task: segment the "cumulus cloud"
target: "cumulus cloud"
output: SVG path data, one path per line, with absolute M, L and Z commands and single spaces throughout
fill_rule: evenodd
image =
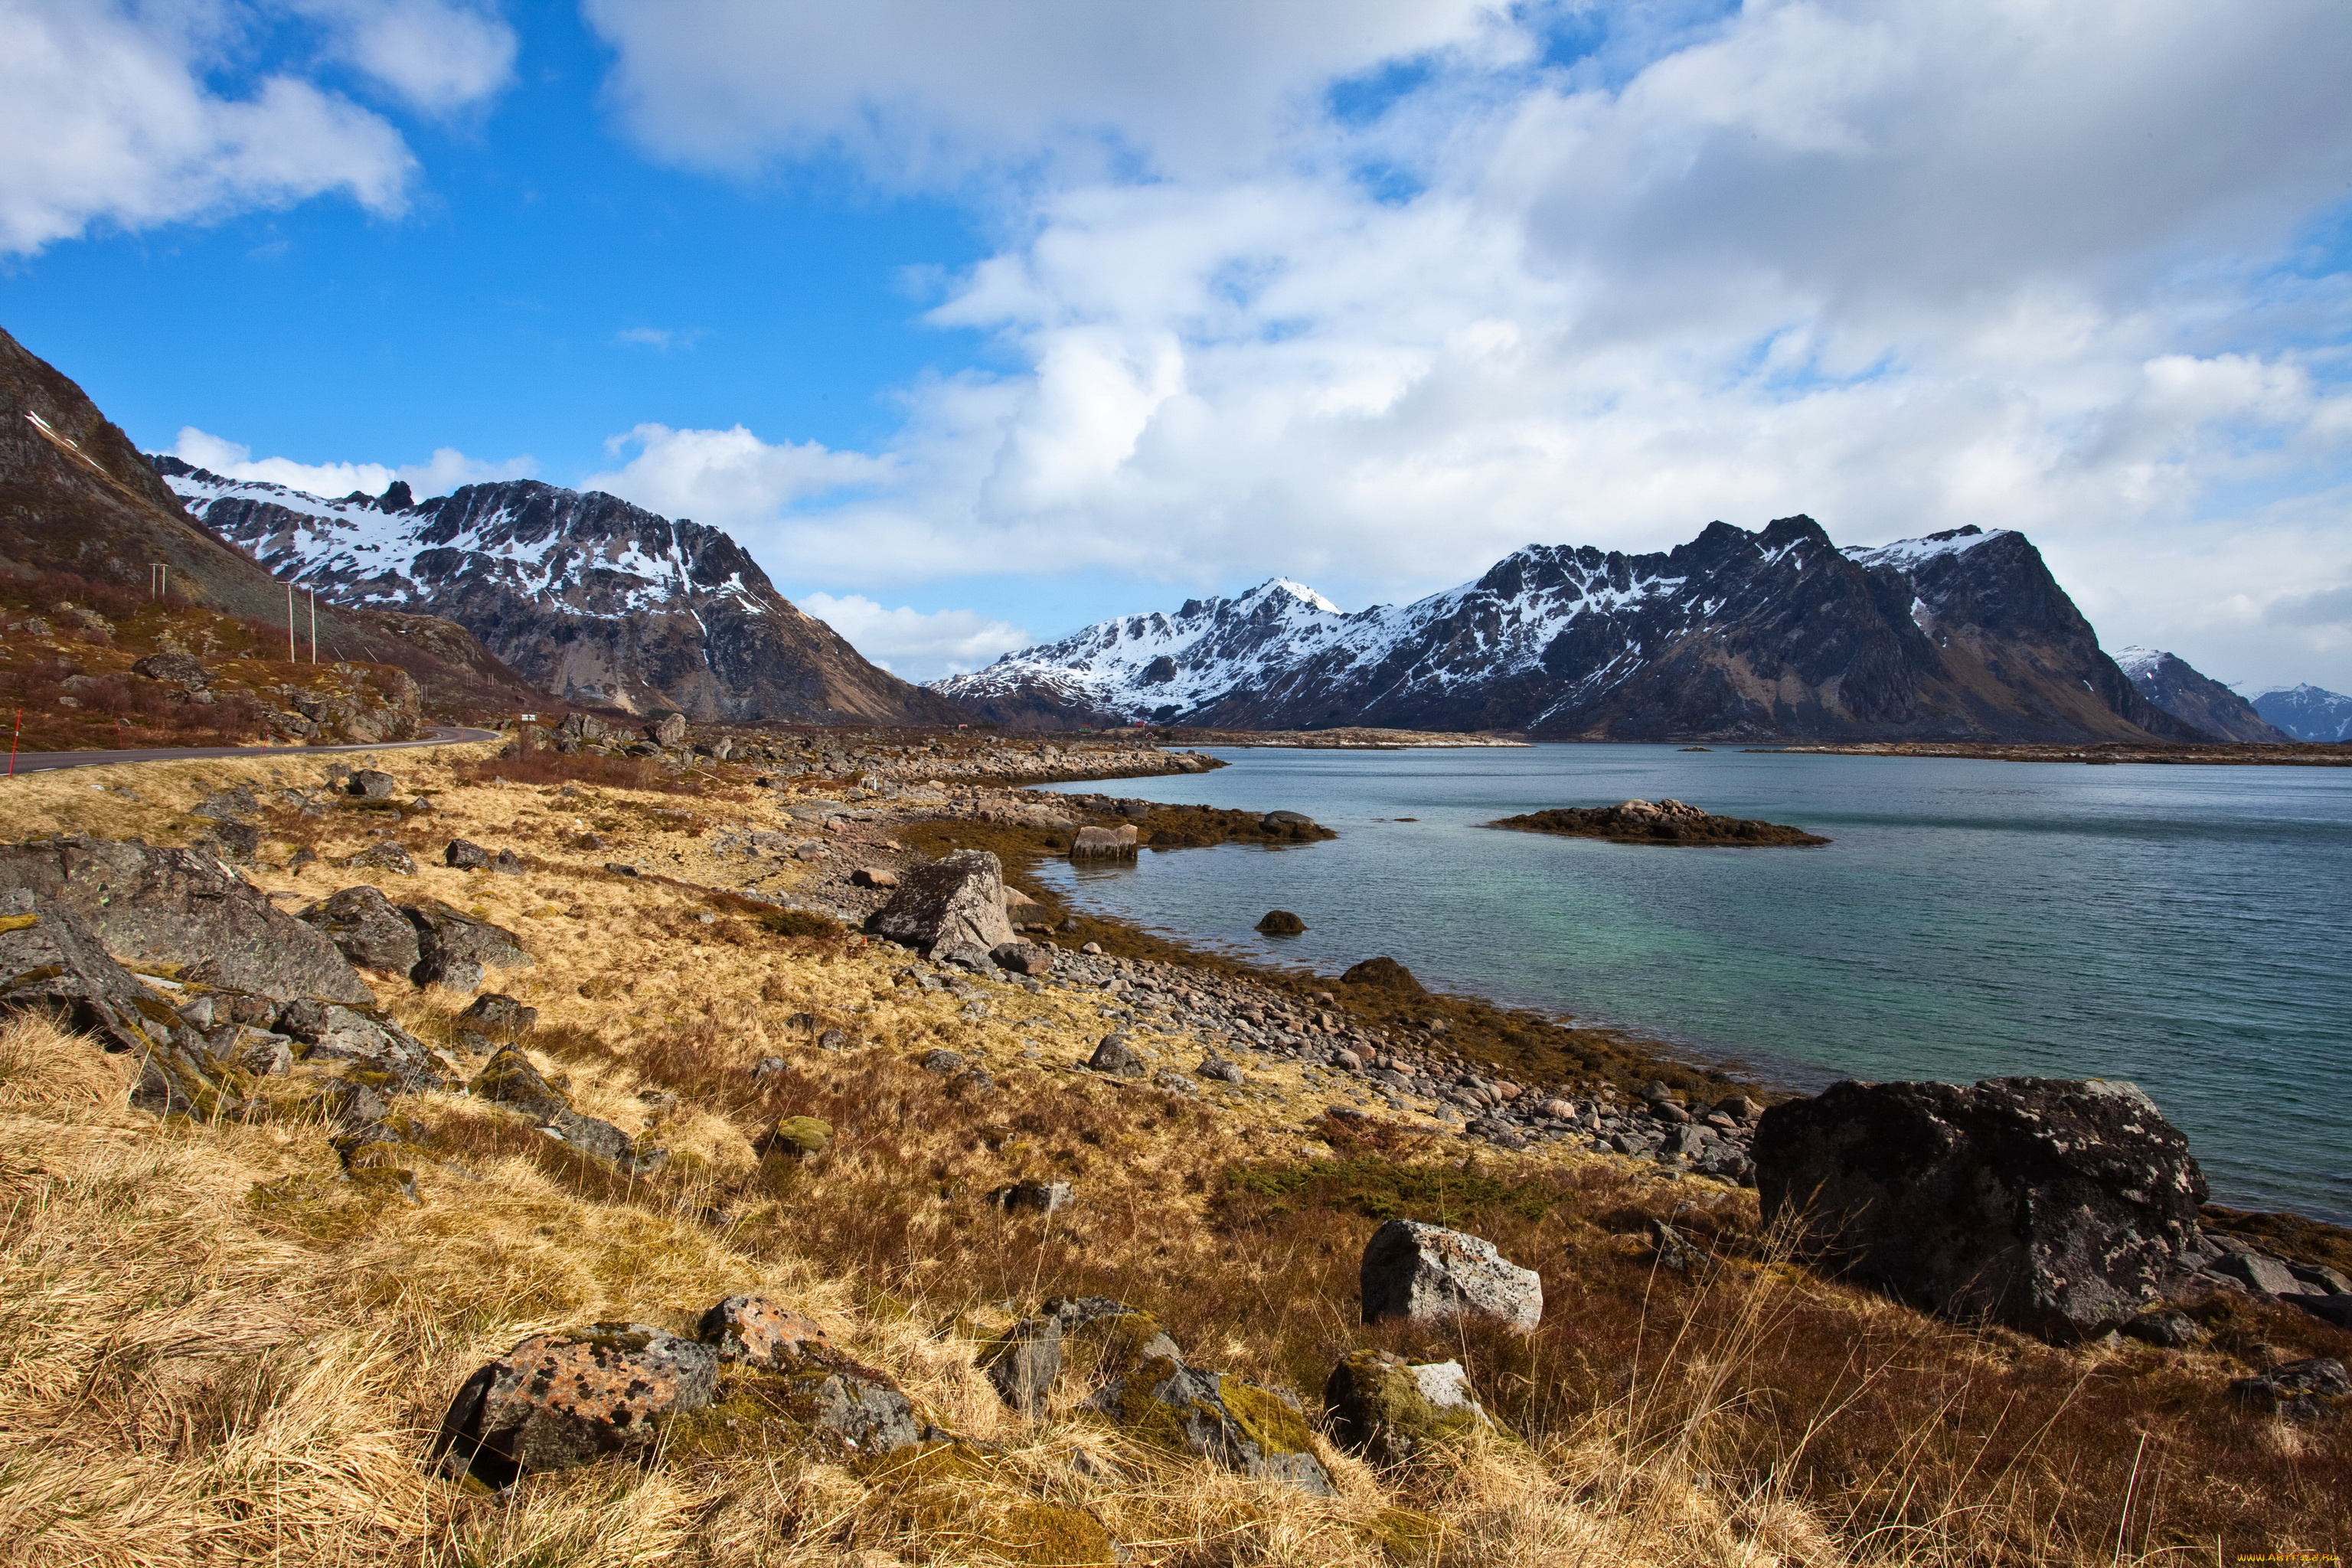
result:
M 2320 655 L 2278 636 L 2278 585 L 2352 579 L 2341 506 L 2299 505 L 2352 479 L 2352 405 L 2345 391 L 2346 258 L 2322 243 L 2352 150 L 2352 9 L 2312 0 L 2236 13 L 2227 29 L 2186 0 L 2036 9 L 1938 1 L 1772 0 L 1690 16 L 1543 6 L 1348 7 L 1360 30 L 1310 6 L 815 6 L 691 0 L 692 26 L 640 0 L 589 0 L 588 14 L 620 55 L 610 88 L 632 132 L 662 155 L 716 163 L 844 153 L 888 180 L 955 178 L 1009 237 L 952 286 L 929 320 L 986 334 L 1015 368 L 910 385 L 904 428 L 846 489 L 811 486 L 803 449 L 728 432 L 671 432 L 678 460 L 735 444 L 727 514 L 795 561 L 865 589 L 973 572 L 1121 567 L 1190 591 L 1288 573 L 1356 604 L 1446 586 L 1528 540 L 1657 549 L 1719 517 L 1747 526 L 1802 510 L 1857 543 L 1971 523 L 2027 528 L 2107 636 L 2249 667 Z M 1559 47 L 1570 21 L 1599 36 L 1586 53 Z
M 379 496 L 396 479 L 407 482 L 418 499 L 447 494 L 465 485 L 533 477 L 538 468 L 528 456 L 494 463 L 471 458 L 455 448 L 438 447 L 425 463 L 395 466 L 374 463 L 305 464 L 280 457 L 254 459 L 249 447 L 186 426 L 179 432 L 172 456 L 226 478 L 273 483 L 315 495 L 339 499 L 354 491 Z
M 606 449 L 614 456 L 630 455 L 619 468 L 591 476 L 583 485 L 621 496 L 652 510 L 723 527 L 766 521 L 782 509 L 807 498 L 882 479 L 891 472 L 892 463 L 862 454 L 833 451 L 815 442 L 768 445 L 741 425 L 726 430 L 674 429 L 658 424 L 641 424 L 625 435 L 609 438 Z
M 130 230 L 290 204 L 340 191 L 372 213 L 391 217 L 406 210 L 417 163 L 392 122 L 309 78 L 308 67 L 341 64 L 407 106 L 442 114 L 484 101 L 509 79 L 517 43 L 510 28 L 490 13 L 448 0 L 230 0 L 131 5 L 120 0 L 0 0 L 0 252 L 28 253 L 103 225 Z M 259 64 L 257 40 L 290 23 L 308 40 L 292 54 Z
M 798 598 L 799 607 L 832 626 L 868 659 L 905 679 L 922 681 L 974 669 L 1034 640 L 1025 629 L 972 610 L 956 609 L 925 613 L 902 605 L 892 609 L 857 594 L 837 597 L 819 591 Z

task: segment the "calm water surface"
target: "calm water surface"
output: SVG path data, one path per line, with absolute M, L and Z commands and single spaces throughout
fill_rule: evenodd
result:
M 1555 745 L 1524 749 L 1347 753 L 1236 749 L 1219 773 L 1088 786 L 1154 800 L 1303 811 L 1342 834 L 1339 840 L 1278 850 L 1236 846 L 1145 854 L 1135 866 L 1046 869 L 1083 906 L 1247 954 L 1330 968 L 1388 952 L 1431 984 L 1625 1026 L 1802 1088 L 1838 1078 L 2122 1077 L 2140 1082 L 2189 1137 L 2221 1202 L 2294 1210 L 2352 1224 L 2352 1089 L 2342 1075 L 2352 1029 L 2352 769 L 2107 766 L 1681 752 L 1667 747 Z M 1624 847 L 1480 828 L 1494 817 L 1554 805 L 1601 804 L 1673 795 L 1717 813 L 1792 823 L 1834 838 L 1829 848 L 1737 850 Z M 1301 938 L 1263 939 L 1250 928 L 1268 908 L 1295 910 L 1311 928 Z

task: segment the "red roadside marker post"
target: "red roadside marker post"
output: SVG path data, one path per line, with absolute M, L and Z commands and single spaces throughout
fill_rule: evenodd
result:
M 21 735 L 23 708 L 16 710 L 7 771 L 7 776 L 13 778 L 18 745 Z

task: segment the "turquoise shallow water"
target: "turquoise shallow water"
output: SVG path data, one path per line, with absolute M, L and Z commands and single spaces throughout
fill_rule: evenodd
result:
M 1240 750 L 1219 773 L 1087 786 L 1150 799 L 1304 811 L 1342 834 L 1339 840 L 1280 850 L 1235 846 L 1146 854 L 1133 867 L 1048 869 L 1084 906 L 1235 951 L 1330 969 L 1388 952 L 1433 984 L 1626 1026 L 1797 1088 L 1841 1078 L 2126 1077 L 2141 1083 L 2189 1137 L 2219 1201 L 2352 1221 L 2352 770 L 2049 764 L 1676 751 L 1669 747 L 1553 745 L 1525 749 L 1354 753 Z M 1827 849 L 1638 848 L 1481 828 L 1480 822 L 1543 806 L 1602 804 L 1673 795 L 1717 813 L 1792 823 L 1834 838 Z M 1306 936 L 1268 940 L 1250 928 L 1276 906 L 1304 916 Z

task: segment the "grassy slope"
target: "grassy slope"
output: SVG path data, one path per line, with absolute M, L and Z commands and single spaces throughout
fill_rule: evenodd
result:
M 122 1109 L 123 1065 L 34 1022 L 0 1030 L 0 1555 L 14 1563 L 869 1563 L 1061 1561 L 1034 1499 L 1090 1510 L 1144 1563 L 2112 1563 L 2188 1550 L 2345 1550 L 2352 1437 L 2241 1414 L 2221 1392 L 2226 1377 L 2273 1358 L 2352 1349 L 2352 1340 L 2285 1308 L 2213 1312 L 2214 1347 L 2184 1356 L 2126 1346 L 2063 1350 L 1941 1324 L 1786 1267 L 1755 1226 L 1752 1195 L 1612 1158 L 1501 1152 L 1381 1130 L 1360 1138 L 1254 1096 L 1174 1097 L 1061 1070 L 1101 1028 L 1078 997 L 992 990 L 988 1018 L 893 982 L 903 955 L 845 940 L 775 938 L 688 886 L 619 879 L 594 868 L 612 857 L 668 867 L 679 882 L 721 881 L 708 828 L 757 812 L 755 793 L 720 781 L 679 794 L 499 784 L 459 748 L 377 759 L 439 808 L 400 827 L 416 849 L 457 834 L 534 857 L 527 876 L 364 874 L 399 899 L 439 895 L 522 931 L 540 963 L 496 981 L 542 1011 L 536 1056 L 589 1110 L 634 1131 L 654 1120 L 677 1157 L 658 1178 L 622 1183 L 498 1113 L 455 1096 L 417 1097 L 402 1108 L 434 1130 L 415 1205 L 342 1182 L 318 1126 L 166 1127 Z M 618 1316 L 680 1329 L 719 1294 L 759 1289 L 813 1310 L 861 1358 L 892 1371 L 936 1420 L 1002 1447 L 961 1475 L 890 1479 L 760 1447 L 546 1477 L 487 1499 L 426 1479 L 417 1460 L 448 1396 L 470 1369 L 530 1331 Z M 1341 1497 L 1321 1502 L 1133 1447 L 1066 1409 L 1024 1428 L 970 1368 L 1008 1302 L 1075 1290 L 1118 1295 L 1159 1314 L 1198 1363 L 1314 1392 L 1340 1352 L 1369 1342 L 1465 1358 L 1485 1398 L 1528 1440 L 1385 1475 L 1333 1454 Z M 1414 1337 L 1355 1323 L 1355 1258 L 1379 1219 L 1398 1212 L 1464 1225 L 1544 1273 L 1549 1311 L 1537 1336 Z M 164 764 L 20 780 L 0 798 L 0 830 L 188 836 L 184 806 L 221 782 L 310 781 L 301 758 Z M 808 1111 L 835 1123 L 835 1145 L 786 1184 L 763 1184 L 746 1140 L 774 1116 Z M 273 820 L 264 858 L 307 841 L 331 857 L 368 843 L 378 813 Z M 1028 1174 L 1074 1180 L 1079 1205 L 1050 1220 L 1001 1216 L 982 1194 Z M 1693 1279 L 1654 1269 L 1640 1234 L 1654 1215 L 1706 1238 L 1718 1259 Z M 445 1044 L 462 996 L 379 987 L 411 1028 Z M 915 1069 L 908 1058 L 940 1044 L 987 1061 L 1001 1087 L 987 1095 Z M 255 877 L 299 903 L 361 875 L 318 868 Z M 818 1051 L 796 1015 L 851 1031 L 853 1049 Z M 613 824 L 607 852 L 562 847 L 589 817 Z M 754 1089 L 748 1068 L 771 1054 L 793 1069 Z M 1293 1068 L 1251 1061 L 1252 1075 L 1304 1092 Z M 680 1109 L 657 1117 L 637 1093 L 675 1091 Z

